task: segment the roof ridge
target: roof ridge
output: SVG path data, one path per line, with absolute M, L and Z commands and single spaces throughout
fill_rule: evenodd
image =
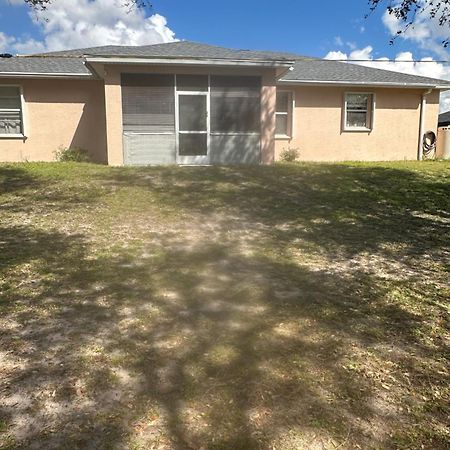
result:
M 141 50 L 155 48 L 172 47 L 181 46 L 181 48 L 190 46 L 194 48 L 198 46 L 198 50 L 202 49 L 215 49 L 224 52 L 230 52 L 256 54 L 276 56 L 277 55 L 282 58 L 289 58 L 293 60 L 299 59 L 312 58 L 295 53 L 278 50 L 260 50 L 236 48 L 232 48 L 194 41 L 182 40 L 178 40 L 169 42 L 139 45 L 108 45 L 62 50 L 34 54 L 26 56 L 45 56 L 82 57 L 90 54 L 97 53 L 97 56 L 101 56 L 102 50 L 108 50 L 132 49 Z

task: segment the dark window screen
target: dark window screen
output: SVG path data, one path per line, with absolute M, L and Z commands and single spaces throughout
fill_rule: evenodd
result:
M 122 103 L 123 125 L 124 131 L 163 133 L 175 131 L 174 100 L 174 75 L 144 74 L 122 74 Z
M 211 76 L 211 132 L 260 132 L 260 77 L 238 76 Z

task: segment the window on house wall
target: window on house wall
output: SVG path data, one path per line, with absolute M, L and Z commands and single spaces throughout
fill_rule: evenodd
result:
M 286 91 L 277 91 L 276 98 L 276 129 L 275 133 L 277 137 L 292 137 L 292 118 L 293 96 L 292 92 Z
M 10 136 L 11 135 L 23 135 L 23 121 L 22 116 L 21 95 L 20 88 L 16 86 L 0 86 L 0 135 Z
M 373 126 L 373 120 L 374 98 L 373 94 L 367 93 L 345 93 L 344 116 L 344 130 L 371 130 Z

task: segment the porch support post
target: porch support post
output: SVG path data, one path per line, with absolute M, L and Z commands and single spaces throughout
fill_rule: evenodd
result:
M 106 66 L 104 74 L 106 126 L 107 146 L 107 155 L 108 165 L 120 166 L 124 164 L 123 151 L 122 109 L 121 82 L 120 72 Z
M 274 162 L 275 150 L 275 127 L 276 95 L 276 75 L 275 70 L 271 70 L 264 73 L 262 77 L 261 96 L 261 164 L 270 164 Z

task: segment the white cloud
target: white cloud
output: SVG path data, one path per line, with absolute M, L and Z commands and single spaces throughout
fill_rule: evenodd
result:
M 344 42 L 340 36 L 336 36 L 334 39 L 335 46 L 336 45 L 340 47 L 344 46 Z
M 372 59 L 373 46 L 367 46 L 361 49 L 354 49 L 350 54 L 350 58 L 355 60 L 359 60 Z
M 397 39 L 401 39 L 413 43 L 423 50 L 427 50 L 435 54 L 439 59 L 448 60 L 450 56 L 448 49 L 444 48 L 442 42 L 450 37 L 450 31 L 448 27 L 439 25 L 439 17 L 429 17 L 429 11 L 425 10 L 417 14 L 412 25 L 405 30 L 405 24 L 386 11 L 383 15 L 382 19 L 383 23 L 392 37 L 397 36 Z M 450 80 L 450 66 L 435 62 L 431 57 L 422 58 L 423 63 L 417 63 L 413 62 L 413 56 L 411 52 L 402 52 L 397 55 L 396 59 L 409 62 L 386 63 L 382 68 L 419 75 Z M 450 110 L 450 92 L 445 92 L 441 94 L 440 110 L 445 111 Z M 398 35 L 398 31 L 404 31 Z
M 325 57 L 325 59 L 336 60 L 346 60 L 348 59 L 348 55 L 345 53 L 341 51 L 330 51 Z
M 448 27 L 439 25 L 439 21 L 437 17 L 431 18 L 426 10 L 417 14 L 412 25 L 405 30 L 405 23 L 395 17 L 386 10 L 382 17 L 383 23 L 392 37 L 397 36 L 397 39 L 401 39 L 413 42 L 422 49 L 431 51 L 443 59 L 447 59 L 450 53 L 443 47 L 442 42 L 450 37 L 450 31 Z M 398 30 L 403 32 L 397 35 Z
M 167 25 L 166 18 L 158 14 L 147 17 L 143 9 L 132 9 L 126 8 L 121 0 L 64 0 L 64 2 L 55 2 L 45 11 L 30 11 L 29 14 L 35 24 L 43 35 L 42 41 L 34 39 L 11 36 L 0 33 L 0 47 L 20 53 L 28 53 L 106 45 L 141 45 L 175 41 L 175 34 Z
M 2 53 L 7 52 L 10 47 L 14 42 L 15 40 L 13 37 L 9 36 L 2 32 L 0 32 L 0 53 Z
M 348 54 L 340 51 L 330 51 L 325 57 L 325 59 L 349 61 L 353 61 L 356 64 L 404 73 L 434 78 L 450 80 L 450 67 L 435 61 L 430 57 L 421 58 L 420 62 L 416 62 L 412 52 L 399 52 L 393 61 L 386 57 L 374 58 L 372 46 L 367 46 L 363 48 L 354 50 Z M 441 111 L 446 111 L 450 109 L 450 92 L 441 94 L 441 102 L 440 107 Z M 365 61 L 357 61 L 359 60 L 367 60 Z

